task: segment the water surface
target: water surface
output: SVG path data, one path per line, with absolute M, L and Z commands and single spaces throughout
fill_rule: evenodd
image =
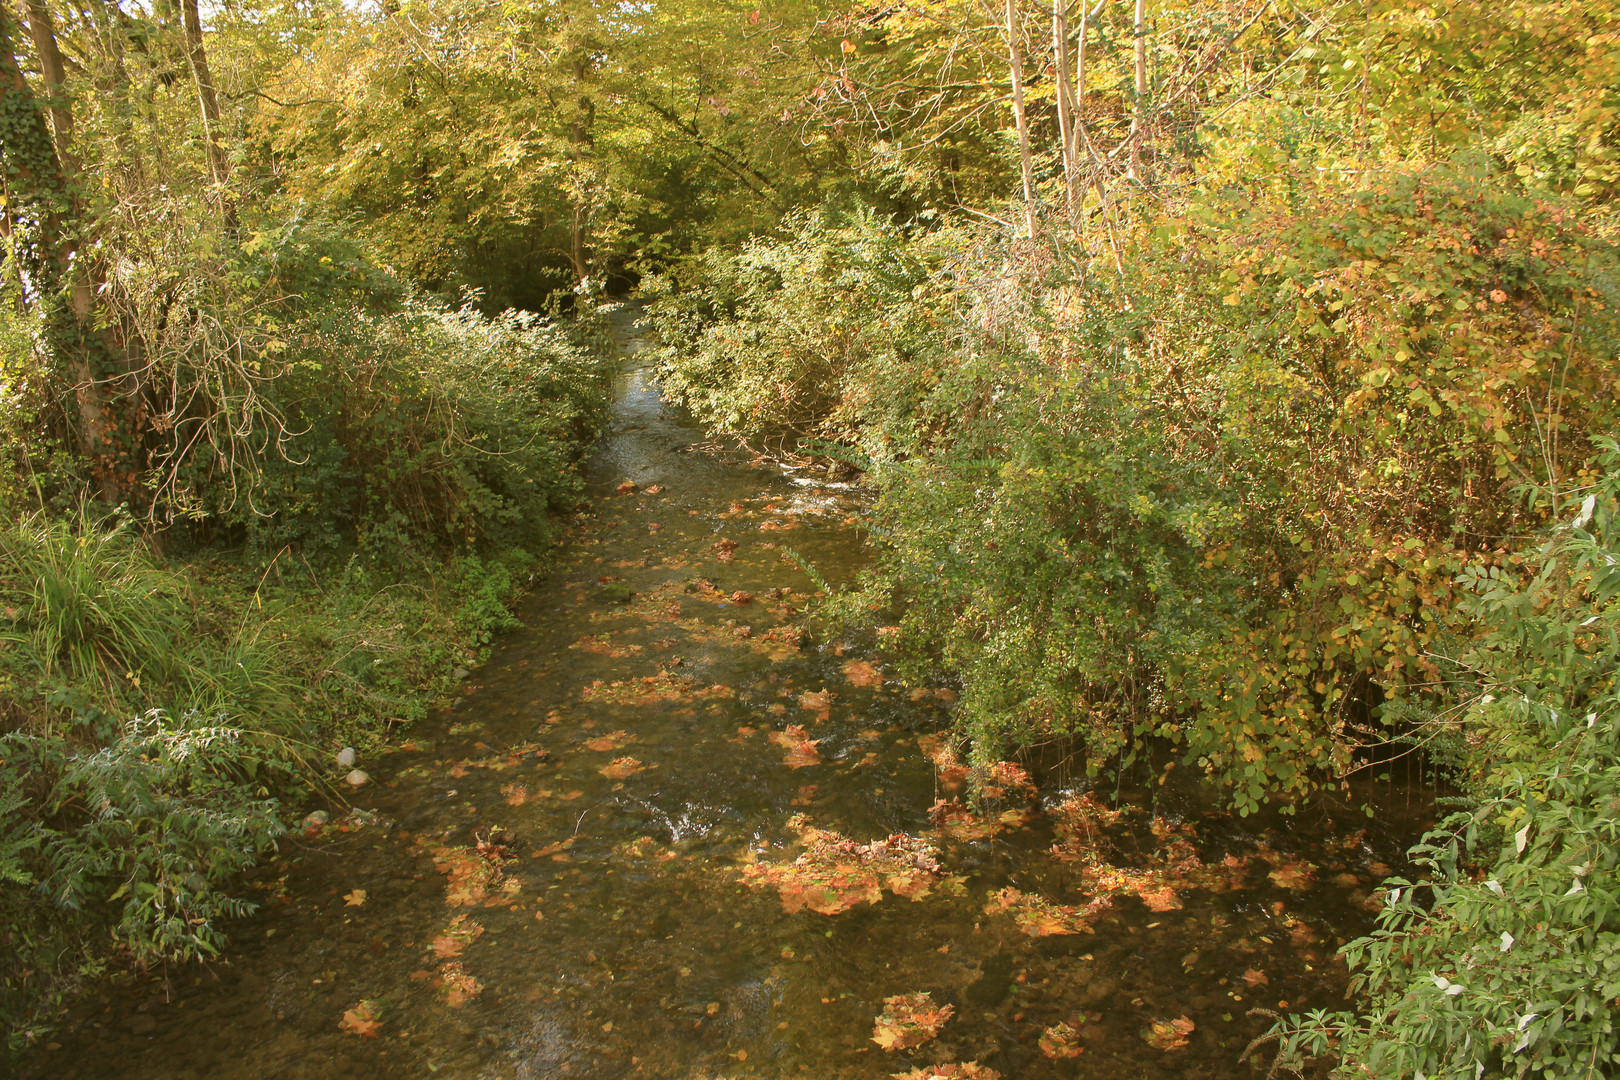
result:
M 1054 759 L 1026 761 L 1033 788 L 1009 770 L 1001 797 L 976 815 L 954 802 L 964 787 L 944 739 L 952 688 L 897 682 L 870 641 L 821 641 L 805 635 L 805 609 L 816 589 L 789 551 L 839 583 L 861 565 L 860 492 L 821 475 L 694 449 L 702 434 L 661 403 L 633 339 L 617 388 L 614 426 L 587 467 L 592 508 L 573 527 L 560 568 L 528 598 L 519 630 L 465 684 L 456 705 L 418 726 L 404 749 L 363 764 L 379 782 L 354 798 L 366 812 L 294 838 L 250 880 L 262 910 L 235 928 L 230 962 L 120 980 L 76 1009 L 54 1043 L 24 1063 L 29 1076 L 174 1080 L 399 1076 L 473 1078 L 764 1077 L 879 1078 L 938 1063 L 975 1061 L 1008 1077 L 1253 1077 L 1264 1073 L 1241 1052 L 1271 1021 L 1248 1010 L 1330 1007 L 1343 1001 L 1336 945 L 1370 927 L 1370 890 L 1420 824 L 1423 807 L 1385 806 L 1374 829 L 1348 803 L 1263 822 L 1226 816 L 1198 790 L 1140 780 L 1092 793 Z M 922 1045 L 886 1051 L 873 1037 L 886 998 L 922 992 L 954 1014 Z M 810 843 L 823 861 L 788 869 Z

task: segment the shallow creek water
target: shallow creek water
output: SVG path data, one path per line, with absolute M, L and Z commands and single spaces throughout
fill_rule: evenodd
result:
M 940 737 L 953 697 L 948 687 L 900 685 L 871 644 L 799 638 L 814 584 L 787 554 L 791 548 L 836 583 L 850 579 L 862 560 L 859 493 L 817 477 L 694 450 L 702 434 L 661 403 L 631 338 L 613 426 L 587 467 L 593 508 L 574 525 L 559 568 L 526 601 L 524 623 L 464 685 L 455 705 L 418 726 L 402 749 L 362 764 L 377 781 L 353 798 L 366 811 L 292 837 L 248 882 L 262 908 L 235 928 L 230 963 L 122 980 L 83 1004 L 23 1069 L 29 1077 L 178 1080 L 371 1076 L 480 1078 L 757 1077 L 876 1078 L 938 1063 L 975 1061 L 1008 1077 L 1251 1077 L 1264 1073 L 1241 1053 L 1271 1021 L 1247 1010 L 1330 1007 L 1343 1000 L 1336 945 L 1370 927 L 1369 892 L 1423 822 L 1422 806 L 1382 805 L 1374 826 L 1348 802 L 1265 821 L 1228 816 L 1195 787 L 1142 783 L 1086 803 L 1084 781 L 1041 759 L 1001 776 L 1002 798 L 979 815 L 938 800 L 960 796 L 962 775 Z M 887 997 L 921 992 L 954 1011 L 930 1041 L 890 1050 L 873 1039 Z M 887 1041 L 909 1043 L 920 1033 L 901 1024 Z M 1126 811 L 1116 819 L 1101 807 L 1118 795 Z

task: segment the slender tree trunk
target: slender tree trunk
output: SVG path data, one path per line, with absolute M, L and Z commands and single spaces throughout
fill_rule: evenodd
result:
M 577 283 L 583 283 L 589 275 L 590 265 L 588 246 L 591 212 L 588 178 L 588 161 L 594 140 L 593 130 L 596 108 L 593 98 L 584 92 L 590 73 L 590 60 L 580 56 L 573 64 L 574 86 L 580 93 L 577 104 L 578 112 L 568 125 L 569 141 L 575 146 L 570 156 L 577 166 L 576 192 L 573 198 L 570 255 Z
M 1024 91 L 1022 50 L 1017 14 L 1016 0 L 1006 0 L 1006 16 L 1014 115 L 1019 138 L 1025 225 L 1029 237 L 1035 236 L 1035 201 L 1032 159 Z
M 1134 100 L 1130 133 L 1129 176 L 1133 179 L 1139 179 L 1141 172 L 1141 148 L 1145 127 L 1145 116 L 1148 100 L 1148 88 L 1146 64 L 1146 0 L 1135 0 L 1135 10 L 1133 27 L 1134 45 Z
M 71 158 L 73 133 L 71 110 L 63 93 L 65 81 L 65 67 L 55 36 L 53 22 L 43 0 L 27 0 L 26 5 L 31 37 L 34 42 L 43 78 L 49 93 L 48 106 L 58 154 L 66 161 Z
M 1085 122 L 1086 76 L 1086 49 L 1091 21 L 1100 15 L 1108 0 L 1098 0 L 1096 6 L 1088 10 L 1082 5 L 1076 52 L 1074 84 L 1076 88 L 1076 101 L 1074 117 L 1075 134 L 1078 142 L 1084 145 L 1090 164 L 1090 178 L 1088 184 L 1081 185 L 1082 195 L 1086 186 L 1094 187 L 1097 192 L 1104 225 L 1116 268 L 1122 271 L 1122 263 L 1106 186 L 1107 164 L 1092 143 Z
M 1072 225 L 1078 222 L 1079 208 L 1077 142 L 1074 89 L 1070 80 L 1068 0 L 1052 0 L 1054 68 L 1056 76 L 1056 104 L 1064 179 L 1065 209 Z
M 40 0 L 28 0 L 30 35 L 41 60 L 56 137 L 54 141 L 16 57 L 16 23 L 4 0 L 0 0 L 0 155 L 4 164 L 8 226 L 15 217 L 32 226 L 34 250 L 23 257 L 38 304 L 43 307 L 46 345 L 62 376 L 71 381 L 77 410 L 76 437 L 101 498 L 114 505 L 121 500 L 121 487 L 106 392 L 105 369 L 110 366 L 106 328 L 97 326 L 98 277 L 94 261 L 79 257 L 76 232 L 83 206 L 72 189 L 75 178 L 64 166 L 72 160 L 72 118 L 64 84 L 65 72 L 49 12 Z
M 228 227 L 235 228 L 235 211 L 228 196 L 229 160 L 223 141 L 221 118 L 216 91 L 207 60 L 197 0 L 178 0 L 186 45 L 187 58 L 198 96 L 206 143 L 206 148 L 211 182 L 217 193 L 222 214 Z

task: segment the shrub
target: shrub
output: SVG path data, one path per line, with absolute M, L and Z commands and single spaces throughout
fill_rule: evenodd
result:
M 1099 271 L 1055 289 L 1050 281 L 987 281 L 949 370 L 918 408 L 919 453 L 883 468 L 875 525 L 883 550 L 849 611 L 898 603 L 904 633 L 883 638 L 919 666 L 941 656 L 965 684 L 959 721 L 984 753 L 1075 735 L 1091 743 L 1093 764 L 1149 735 L 1167 739 L 1223 783 L 1244 812 L 1275 796 L 1293 798 L 1348 765 L 1356 748 L 1395 736 L 1404 701 L 1438 677 L 1429 650 L 1457 616 L 1455 577 L 1464 565 L 1513 566 L 1521 535 L 1537 526 L 1546 507 L 1520 503 L 1510 492 L 1525 481 L 1566 487 L 1591 476 L 1591 435 L 1616 423 L 1614 253 L 1563 207 L 1506 193 L 1487 173 L 1441 167 L 1390 172 L 1364 191 L 1314 190 L 1310 199 L 1244 206 L 1146 238 L 1119 273 Z
M 1462 611 L 1480 626 L 1478 640 L 1458 642 L 1446 671 L 1465 710 L 1458 722 L 1468 731 L 1477 777 L 1470 808 L 1449 817 L 1415 849 L 1423 880 L 1391 879 L 1377 931 L 1342 950 L 1366 998 L 1357 1012 L 1313 1013 L 1285 1028 L 1293 1053 L 1335 1054 L 1361 1076 L 1470 1080 L 1484 1074 L 1564 1078 L 1614 1074 L 1620 1061 L 1614 1002 L 1620 998 L 1620 581 L 1620 454 L 1611 441 L 1602 482 L 1572 493 L 1564 506 L 1577 508 L 1538 554 L 1526 579 L 1476 568 L 1459 578 Z
M 660 341 L 659 382 L 667 397 L 687 407 L 708 428 L 749 439 L 781 439 L 811 449 L 833 449 L 816 441 L 827 440 L 860 458 L 885 460 L 916 444 L 917 402 L 939 378 L 945 355 L 937 328 L 949 293 L 935 274 L 956 239 L 948 232 L 926 233 L 893 225 L 867 210 L 824 209 L 787 218 L 780 237 L 756 239 L 734 253 L 714 248 L 663 276 L 646 279 L 641 289 L 652 298 L 647 310 Z

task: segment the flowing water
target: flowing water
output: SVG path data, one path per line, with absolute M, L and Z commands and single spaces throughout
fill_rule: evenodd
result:
M 118 980 L 77 1008 L 51 1044 L 24 1062 L 25 1076 L 170 1080 L 356 1077 L 548 1078 L 880 1077 L 971 1060 L 1006 1077 L 1253 1077 L 1269 1066 L 1270 1048 L 1242 1052 L 1272 1021 L 1248 1011 L 1331 1007 L 1343 1001 L 1337 944 L 1371 926 L 1372 889 L 1422 823 L 1423 806 L 1383 805 L 1374 827 L 1347 802 L 1265 822 L 1228 816 L 1196 785 L 1159 784 L 1156 772 L 1092 798 L 1062 760 L 1035 760 L 993 778 L 1001 796 L 976 814 L 958 802 L 964 775 L 941 736 L 954 695 L 947 686 L 904 686 L 887 673 L 872 642 L 815 641 L 801 631 L 814 587 L 795 554 L 835 583 L 851 579 L 862 559 L 859 492 L 824 477 L 700 451 L 701 433 L 661 403 L 632 336 L 616 396 L 615 425 L 587 467 L 592 507 L 573 527 L 559 568 L 526 601 L 524 623 L 463 686 L 454 707 L 419 725 L 402 749 L 363 764 L 376 780 L 326 825 L 295 836 L 248 883 L 262 908 L 235 928 L 230 962 Z M 889 997 L 920 993 L 919 1015 L 876 1026 Z

